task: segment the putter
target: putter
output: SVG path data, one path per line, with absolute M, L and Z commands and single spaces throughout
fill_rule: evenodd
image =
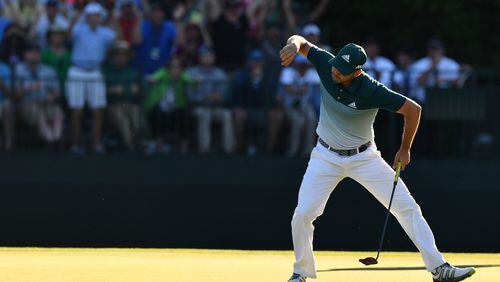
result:
M 395 190 L 398 180 L 400 172 L 401 167 L 401 163 L 399 161 L 397 164 L 397 168 L 396 168 L 392 191 L 389 204 L 387 210 L 385 221 L 383 228 L 382 233 L 376 258 L 371 257 L 367 257 L 359 260 L 362 264 L 367 265 L 373 265 L 378 263 L 378 259 L 381 251 L 384 239 L 390 213 L 390 210 Z

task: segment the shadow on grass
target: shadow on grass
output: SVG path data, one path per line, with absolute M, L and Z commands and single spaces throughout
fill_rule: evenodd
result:
M 372 267 L 366 266 L 368 267 L 350 268 L 336 268 L 321 270 L 316 271 L 319 272 L 324 272 L 345 271 L 390 271 L 411 270 L 425 270 L 425 267 L 421 266 L 409 267 Z M 500 267 L 500 264 L 489 264 L 485 265 L 456 265 L 454 266 L 461 267 L 467 267 L 471 266 L 477 268 L 483 268 Z

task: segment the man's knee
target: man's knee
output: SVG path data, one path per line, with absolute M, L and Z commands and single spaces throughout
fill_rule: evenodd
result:
M 421 210 L 420 207 L 413 198 L 413 197 L 409 196 L 411 197 L 406 197 L 400 198 L 396 197 L 394 198 L 393 207 L 391 207 L 391 211 L 394 215 L 398 216 L 404 216 L 410 214 L 416 213 L 421 214 Z
M 310 208 L 302 207 L 298 206 L 295 210 L 292 220 L 292 226 L 295 225 L 300 222 L 312 223 L 315 219 L 321 215 L 321 212 L 317 212 L 316 210 Z

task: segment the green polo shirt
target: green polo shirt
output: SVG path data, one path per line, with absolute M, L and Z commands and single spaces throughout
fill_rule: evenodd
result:
M 368 75 L 364 73 L 357 77 L 353 81 L 348 87 L 344 87 L 340 84 L 332 80 L 331 73 L 331 65 L 327 62 L 335 56 L 320 48 L 312 47 L 308 54 L 308 59 L 315 67 L 321 80 L 321 97 L 320 116 L 318 126 L 316 131 L 318 135 L 332 147 L 338 149 L 351 149 L 356 148 L 369 141 L 374 141 L 373 123 L 379 108 L 395 112 L 407 101 L 405 97 L 391 90 Z

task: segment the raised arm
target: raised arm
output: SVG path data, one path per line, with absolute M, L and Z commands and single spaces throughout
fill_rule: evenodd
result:
M 410 150 L 420 122 L 421 108 L 417 103 L 410 99 L 406 99 L 405 103 L 401 107 L 397 112 L 404 116 L 404 126 L 401 145 L 399 150 L 396 154 L 394 159 L 393 166 L 395 168 L 397 163 L 401 162 L 403 171 L 410 160 Z
M 294 59 L 296 54 L 300 52 L 303 56 L 307 57 L 310 49 L 314 45 L 301 36 L 297 35 L 292 35 L 287 41 L 286 45 L 281 49 L 280 53 L 281 63 L 283 66 L 287 66 L 291 64 Z

